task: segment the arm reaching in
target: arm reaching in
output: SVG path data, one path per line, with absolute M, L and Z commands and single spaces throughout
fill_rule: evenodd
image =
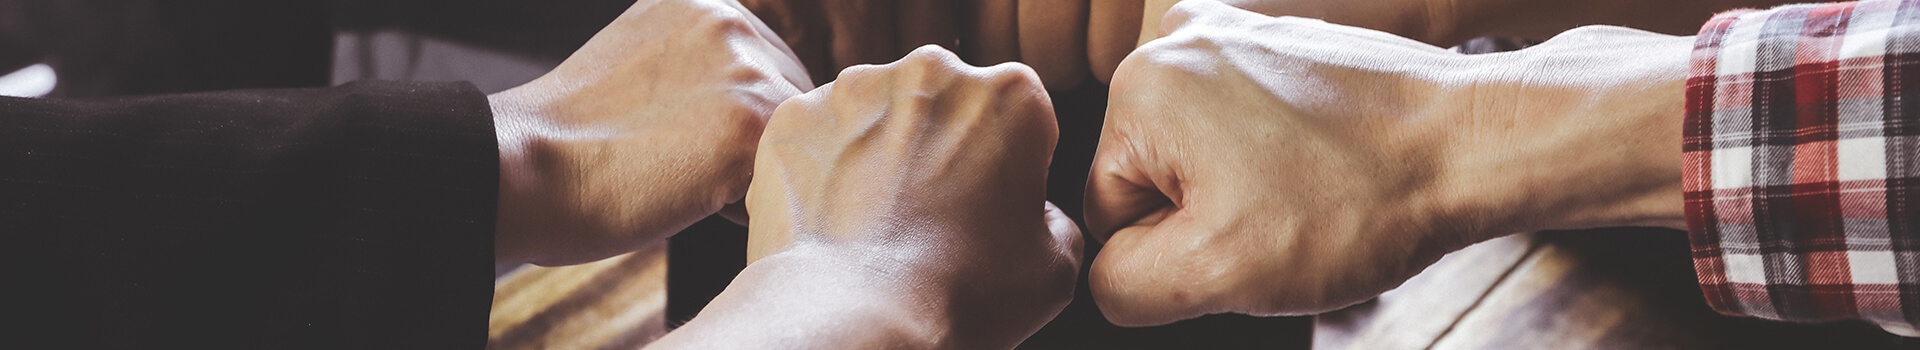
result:
M 1044 179 L 1058 132 L 1047 95 L 1032 71 L 1016 63 L 974 68 L 942 49 L 927 45 L 894 64 L 850 67 L 833 83 L 781 105 L 762 140 L 747 204 L 751 214 L 748 268 L 696 318 L 649 347 L 659 349 L 764 347 L 768 344 L 806 348 L 976 349 L 1013 347 L 1062 310 L 1070 299 L 1080 259 L 1081 237 L 1073 222 L 1044 200 Z
M 805 71 L 779 38 L 734 0 L 642 0 L 635 4 L 553 71 L 527 84 L 489 96 L 493 108 L 500 153 L 500 193 L 495 255 L 497 261 L 560 265 L 588 262 L 638 249 L 678 231 L 744 197 L 758 140 L 769 115 L 783 100 L 813 88 Z
M 1329 311 L 1369 299 L 1396 286 L 1449 252 L 1486 239 L 1523 231 L 1633 225 L 1683 227 L 1679 139 L 1684 81 L 1692 39 L 1614 27 L 1591 27 L 1570 31 L 1533 48 L 1509 53 L 1469 56 L 1381 32 L 1299 18 L 1275 18 L 1209 1 L 1191 1 L 1175 6 L 1167 17 L 1170 35 L 1147 45 L 1120 65 L 1087 192 L 1087 221 L 1096 237 L 1110 237 L 1089 272 L 1093 295 L 1110 321 L 1124 325 L 1154 325 L 1216 312 L 1291 316 Z

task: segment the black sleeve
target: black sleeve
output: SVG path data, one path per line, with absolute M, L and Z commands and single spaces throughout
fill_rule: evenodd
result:
M 244 348 L 248 349 L 337 348 L 479 349 L 485 345 L 492 286 L 493 231 L 498 183 L 498 155 L 487 98 L 470 84 L 363 82 L 333 88 L 245 91 L 89 100 L 0 99 L 0 241 L 14 274 L 0 281 L 5 301 L 9 341 L 53 342 L 28 348 Z

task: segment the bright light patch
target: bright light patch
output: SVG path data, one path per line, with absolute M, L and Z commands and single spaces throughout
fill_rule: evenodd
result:
M 55 71 L 49 66 L 45 64 L 34 64 L 0 77 L 0 96 L 27 97 L 31 98 L 45 96 L 53 90 L 57 83 Z

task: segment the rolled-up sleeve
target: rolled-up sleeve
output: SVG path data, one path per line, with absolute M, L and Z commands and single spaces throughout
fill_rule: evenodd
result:
M 1692 53 L 1684 120 L 1684 190 L 1693 258 L 1707 303 L 1721 313 L 1802 322 L 1863 319 L 1893 328 L 1920 325 L 1920 212 L 1920 110 L 1920 89 L 1905 86 L 1920 80 L 1920 1 L 1872 0 L 1843 3 L 1792 5 L 1763 10 L 1743 10 L 1719 14 L 1702 28 Z
M 498 183 L 498 154 L 487 97 L 468 83 L 361 82 L 332 88 L 237 91 L 178 95 L 69 100 L 0 98 L 0 242 L 19 273 L 8 276 L 9 315 L 26 322 L 12 333 L 26 339 L 23 348 L 231 348 L 476 349 L 485 345 L 492 278 L 493 231 Z

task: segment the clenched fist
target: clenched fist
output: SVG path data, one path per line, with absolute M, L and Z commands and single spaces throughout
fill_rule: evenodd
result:
M 763 137 L 747 204 L 750 214 L 749 267 L 698 317 L 655 345 L 664 348 L 753 348 L 774 344 L 803 348 L 987 349 L 1010 348 L 1040 328 L 1070 302 L 1082 246 L 1076 225 L 1045 200 L 1045 178 L 1058 133 L 1048 96 L 1030 69 L 1016 63 L 976 68 L 937 46 L 924 46 L 891 65 L 850 67 L 834 82 L 782 104 Z
M 1691 39 L 1616 28 L 1582 28 L 1520 52 L 1469 56 L 1381 32 L 1293 17 L 1275 18 L 1213 2 L 1194 0 L 1175 5 L 1166 17 L 1170 35 L 1143 46 L 1120 66 L 1114 78 L 1109 110 L 1087 188 L 1087 222 L 1096 237 L 1110 237 L 1089 272 L 1093 296 L 1111 322 L 1123 325 L 1155 325 L 1206 314 L 1300 315 L 1330 311 L 1369 299 L 1400 284 L 1445 254 L 1483 240 L 1521 231 L 1631 225 L 1681 226 L 1678 149 L 1682 86 Z
M 806 72 L 773 33 L 733 0 L 642 0 L 635 4 L 550 73 L 521 86 L 490 96 L 501 151 L 501 176 L 495 260 L 553 265 L 587 262 L 631 251 L 678 231 L 744 197 L 757 143 L 766 119 L 781 102 L 812 87 Z

